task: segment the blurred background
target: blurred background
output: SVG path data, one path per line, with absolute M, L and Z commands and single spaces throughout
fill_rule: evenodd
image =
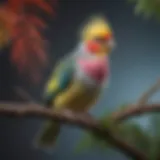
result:
M 58 0 L 57 5 L 54 10 L 55 11 L 55 15 L 48 18 L 44 16 L 47 21 L 49 28 L 43 33 L 50 44 L 46 48 L 50 61 L 50 65 L 44 71 L 42 80 L 38 83 L 33 83 L 28 80 L 28 75 L 19 74 L 14 64 L 19 63 L 18 57 L 16 63 L 11 63 L 15 60 L 13 56 L 10 62 L 10 52 L 13 48 L 10 43 L 1 47 L 0 56 L 0 99 L 10 101 L 16 100 L 13 87 L 18 85 L 22 87 L 34 97 L 37 101 L 41 101 L 41 95 L 43 91 L 43 87 L 56 61 L 71 51 L 78 42 L 78 32 L 86 19 L 93 15 L 101 13 L 105 15 L 109 20 L 113 28 L 117 45 L 110 58 L 111 62 L 111 81 L 109 89 L 105 90 L 96 106 L 90 111 L 94 116 L 99 117 L 102 113 L 111 111 L 123 103 L 134 103 L 145 90 L 159 78 L 160 63 L 160 44 L 160 24 L 154 20 L 145 20 L 143 17 L 134 15 L 134 6 L 130 4 L 125 0 Z M 111 160 L 118 159 L 127 159 L 123 154 L 116 152 L 97 150 L 87 150 L 82 153 L 77 155 L 73 154 L 73 149 L 83 132 L 82 130 L 75 127 L 64 126 L 58 141 L 57 145 L 52 154 L 41 150 L 35 150 L 32 145 L 32 140 L 42 121 L 40 120 L 22 118 L 18 119 L 4 118 L 4 117 L 0 119 L 0 125 L 1 129 L 0 134 L 0 159 L 5 160 L 13 159 L 14 160 L 31 160 L 35 159 L 42 160 L 49 159 L 59 160 L 66 159 L 73 160 L 78 160 L 82 159 L 86 160 L 91 159 Z M 149 116 L 144 116 L 136 121 L 141 124 L 143 128 L 148 130 L 149 122 Z M 158 101 L 160 95 L 156 94 L 152 99 L 154 102 Z M 12 18 L 8 15 L 7 19 L 11 22 Z M 34 65 L 30 67 L 34 70 Z

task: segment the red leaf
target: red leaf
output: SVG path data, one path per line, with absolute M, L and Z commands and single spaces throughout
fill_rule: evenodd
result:
M 25 0 L 25 4 L 31 5 L 35 5 L 40 8 L 44 10 L 46 12 L 52 15 L 54 14 L 53 9 L 53 7 L 48 4 L 48 3 L 43 0 Z
M 30 27 L 28 29 L 28 36 L 31 37 L 29 38 L 34 40 L 37 39 L 37 40 L 40 39 L 38 40 L 42 39 L 42 37 L 40 33 L 36 28 L 36 27 L 30 25 Z
M 29 15 L 28 14 L 27 19 L 29 22 L 30 23 L 36 26 L 37 27 L 43 28 L 43 29 L 47 27 L 46 23 L 38 17 L 34 15 Z
M 6 31 L 7 29 L 10 35 L 12 31 L 14 27 L 14 26 L 17 22 L 18 20 L 18 16 L 10 11 L 11 10 L 7 10 L 9 9 L 5 7 L 1 7 L 0 10 L 0 23 L 4 24 L 6 28 Z
M 23 9 L 24 1 L 26 0 L 8 0 L 7 5 L 8 8 L 14 12 L 18 12 L 22 10 Z
M 40 18 L 33 14 L 27 13 L 25 12 L 24 7 L 27 5 L 32 5 L 44 10 L 46 12 L 53 15 L 54 13 L 53 7 L 51 6 L 56 4 L 56 0 L 23 0 L 7 0 L 9 1 L 5 5 L 0 8 L 0 23 L 4 23 L 6 28 L 6 29 L 10 35 L 13 41 L 11 53 L 10 58 L 12 62 L 12 63 L 16 65 L 18 70 L 21 74 L 25 74 L 27 75 L 35 81 L 39 81 L 42 75 L 41 73 L 43 68 L 45 67 L 48 62 L 46 51 L 45 49 L 46 45 L 41 33 L 37 30 L 37 27 L 43 28 L 42 29 L 47 27 L 47 24 Z
M 24 54 L 24 41 L 22 38 L 17 40 L 13 43 L 12 48 L 12 53 L 10 59 L 11 57 L 11 60 L 13 63 L 18 65 L 18 63 L 20 63 L 23 58 Z
M 12 38 L 15 39 L 19 37 L 21 37 L 25 34 L 27 34 L 23 31 L 25 31 L 24 27 L 18 22 L 14 27 L 13 31 L 12 32 Z
M 46 65 L 47 63 L 47 61 L 48 59 L 44 49 L 42 49 L 38 46 L 34 46 L 34 49 L 33 47 L 35 55 L 37 56 L 37 60 L 39 61 L 41 65 Z
M 16 64 L 17 67 L 19 71 L 23 73 L 23 72 L 33 72 L 32 68 L 30 71 L 29 70 L 31 67 L 37 69 L 41 67 L 44 67 L 47 63 L 47 56 L 44 47 L 41 45 L 39 44 L 43 43 L 38 38 L 38 41 L 35 41 L 33 42 L 28 39 L 31 37 L 27 36 L 29 37 L 24 36 L 24 37 L 19 39 L 16 41 L 15 42 L 12 48 L 12 50 L 11 59 L 12 63 Z

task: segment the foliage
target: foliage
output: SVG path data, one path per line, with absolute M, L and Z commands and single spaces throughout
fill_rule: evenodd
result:
M 128 124 L 122 124 L 118 126 L 115 126 L 116 130 L 116 132 L 115 133 L 122 139 L 130 143 L 141 150 L 147 152 L 145 153 L 149 153 L 150 149 L 151 137 L 144 131 L 142 129 L 138 124 L 130 123 L 126 123 Z M 108 143 L 107 143 L 101 138 L 91 133 L 87 133 L 80 142 L 75 149 L 76 153 L 79 153 L 87 149 L 99 148 L 102 150 L 106 150 L 114 148 Z
M 110 113 L 105 116 L 104 114 L 100 119 L 100 123 L 101 123 L 103 127 L 108 127 L 122 139 L 128 143 L 131 144 L 143 152 L 147 153 L 150 159 L 150 160 L 154 160 L 158 158 L 160 158 L 159 150 L 160 146 L 160 117 L 157 115 L 153 115 L 150 122 L 151 122 L 150 131 L 147 131 L 143 129 L 142 128 L 139 124 L 131 122 L 120 123 L 120 124 L 114 122 L 112 118 L 113 113 Z M 103 138 L 98 135 L 91 132 L 87 132 L 89 133 L 85 133 L 85 134 L 77 145 L 75 149 L 76 154 L 86 150 L 96 149 L 105 150 L 113 149 L 113 146 L 106 142 Z M 128 106 L 126 105 L 121 105 L 118 111 L 123 111 Z
M 157 19 L 160 19 L 160 8 L 159 10 L 160 6 L 160 1 L 158 0 L 128 0 L 132 3 L 135 3 L 135 12 L 137 15 L 142 14 L 143 14 L 145 18 L 149 18 L 153 17 Z
M 42 33 L 42 29 L 44 29 L 47 27 L 47 23 L 43 20 L 41 15 L 37 11 L 43 11 L 43 13 L 47 13 L 48 16 L 54 16 L 54 11 L 52 6 L 56 6 L 56 0 L 9 0 L 2 4 L 0 8 L 0 48 L 4 47 L 11 43 L 11 48 L 10 59 L 13 64 L 17 66 L 19 73 L 24 73 L 28 76 L 34 81 L 32 82 L 39 82 L 41 74 L 43 68 L 46 67 L 47 63 L 46 45 L 46 41 L 43 37 Z
M 152 133 L 153 138 L 152 140 L 150 154 L 150 158 L 151 160 L 158 159 L 160 158 L 159 150 L 160 146 L 160 119 L 159 115 L 153 114 L 155 115 L 152 115 L 150 123 L 151 125 L 150 124 L 150 129 Z
M 150 151 L 150 145 L 152 141 L 151 136 L 141 128 L 141 126 L 132 122 L 129 122 L 121 124 L 115 123 L 112 119 L 112 114 L 107 114 L 109 115 L 103 116 L 100 118 L 100 122 L 104 127 L 108 127 L 122 139 L 127 142 L 130 143 L 142 151 L 144 151 L 147 153 L 151 152 Z M 112 146 L 108 143 L 101 137 L 98 135 L 88 132 L 89 133 L 85 133 L 85 134 L 76 147 L 75 150 L 76 153 L 79 153 L 85 150 L 93 149 L 98 148 L 101 150 L 104 150 L 113 149 L 113 146 Z M 118 109 L 121 111 L 125 109 L 127 105 L 123 105 Z
M 102 150 L 103 148 L 103 150 L 107 148 L 108 144 L 106 144 L 102 138 L 95 134 L 91 132 L 86 132 L 75 148 L 74 150 L 76 154 L 77 154 L 87 149 L 98 149 Z M 112 122 L 110 118 L 111 113 L 103 113 L 105 114 L 101 116 L 100 121 L 103 126 L 106 127 L 113 126 L 109 124 L 113 123 Z
M 121 124 L 120 127 L 119 132 L 120 136 L 128 142 L 132 144 L 139 149 L 147 153 L 148 153 L 150 149 L 151 137 L 149 134 L 150 133 L 145 132 L 139 124 L 132 123 L 130 122 L 131 123 Z

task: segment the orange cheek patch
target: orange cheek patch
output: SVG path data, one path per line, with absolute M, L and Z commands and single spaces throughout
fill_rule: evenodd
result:
M 87 47 L 89 51 L 94 53 L 99 51 L 101 47 L 100 46 L 97 42 L 88 42 Z

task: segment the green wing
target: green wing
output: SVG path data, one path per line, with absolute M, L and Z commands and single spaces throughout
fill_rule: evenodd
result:
M 73 76 L 74 68 L 74 60 L 72 56 L 65 58 L 59 62 L 59 63 L 55 69 L 54 70 L 46 86 L 44 94 L 44 103 L 49 106 L 51 105 L 54 98 L 61 92 L 62 92 L 67 88 L 71 81 Z

